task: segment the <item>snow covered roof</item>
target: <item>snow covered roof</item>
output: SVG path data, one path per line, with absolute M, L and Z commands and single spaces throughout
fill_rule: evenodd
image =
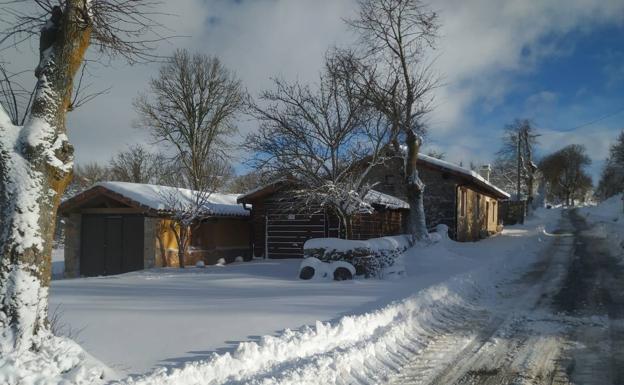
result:
M 75 196 L 63 203 L 65 204 L 93 190 L 104 189 L 119 195 L 133 202 L 137 205 L 159 212 L 167 212 L 172 210 L 172 202 L 183 205 L 187 202 L 193 203 L 196 192 L 192 190 L 165 186 L 124 182 L 99 182 L 90 189 Z M 249 211 L 237 203 L 238 194 L 211 193 L 205 205 L 206 215 L 219 216 L 249 216 Z
M 497 187 L 476 172 L 462 167 L 458 165 L 439 159 L 424 154 L 418 153 L 419 162 L 420 161 L 452 171 L 456 173 L 461 174 L 469 178 L 474 182 L 504 198 L 509 198 L 510 194 Z
M 367 194 L 364 197 L 364 201 L 369 204 L 382 206 L 391 209 L 409 209 L 410 205 L 406 202 L 400 199 L 390 195 L 374 190 L 369 190 Z
M 376 205 L 388 208 L 389 209 L 409 209 L 409 204 L 402 200 L 393 196 L 374 190 L 369 190 L 362 200 L 371 205 Z M 286 179 L 282 178 L 267 184 L 258 187 L 239 196 L 237 201 L 240 203 L 246 203 L 249 201 L 276 191 L 284 184 L 290 182 Z

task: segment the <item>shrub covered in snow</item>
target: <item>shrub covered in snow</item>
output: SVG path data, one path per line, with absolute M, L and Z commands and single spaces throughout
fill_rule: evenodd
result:
M 402 254 L 409 246 L 409 236 L 405 235 L 377 238 L 364 241 L 345 240 L 336 238 L 321 238 L 308 240 L 304 245 L 304 258 L 314 258 L 323 262 L 335 262 L 340 261 L 347 262 L 355 268 L 355 274 L 370 278 L 383 278 L 386 271 L 394 275 L 399 275 L 405 270 L 401 268 L 402 264 L 400 258 Z M 393 270 L 387 270 L 391 267 L 397 265 Z

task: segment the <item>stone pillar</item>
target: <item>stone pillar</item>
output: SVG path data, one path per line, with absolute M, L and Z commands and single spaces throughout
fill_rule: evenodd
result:
M 65 268 L 64 277 L 69 278 L 80 277 L 80 263 L 81 241 L 81 214 L 71 214 L 65 221 L 65 243 L 64 254 Z
M 157 240 L 156 233 L 160 219 L 156 218 L 148 217 L 144 217 L 144 251 L 143 255 L 144 263 L 144 268 L 148 269 L 152 268 L 156 266 L 156 262 Z

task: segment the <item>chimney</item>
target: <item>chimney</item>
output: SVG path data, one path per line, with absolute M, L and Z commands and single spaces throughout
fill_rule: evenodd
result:
M 479 171 L 479 173 L 485 180 L 489 182 L 490 180 L 490 174 L 492 169 L 491 168 L 490 164 L 484 164 L 486 165 L 482 165 Z

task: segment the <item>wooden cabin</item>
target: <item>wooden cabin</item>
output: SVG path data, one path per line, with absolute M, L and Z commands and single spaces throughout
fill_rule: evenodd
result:
M 155 267 L 178 266 L 177 245 L 174 230 L 171 226 L 171 211 L 168 207 L 174 194 L 179 194 L 179 202 L 192 196 L 193 191 L 154 185 L 119 182 L 102 182 L 60 204 L 59 213 L 65 219 L 65 277 L 109 275 Z M 206 264 L 214 264 L 221 258 L 231 261 L 240 256 L 250 258 L 249 246 L 250 232 L 249 221 L 250 213 L 235 202 L 239 195 L 229 194 L 211 194 L 205 205 L 205 215 L 192 234 L 190 249 L 185 261 L 187 265 L 192 265 L 201 260 Z
M 239 197 L 237 201 L 245 206 L 251 205 L 251 228 L 252 232 L 250 247 L 254 256 L 265 256 L 269 258 L 303 258 L 303 244 L 310 238 L 344 237 L 344 229 L 335 215 L 318 206 L 304 206 L 296 202 L 296 186 L 287 181 L 281 180 L 261 187 Z M 406 202 L 371 189 L 364 199 L 368 203 L 375 209 L 373 213 L 357 213 L 352 219 L 350 239 L 364 239 L 401 234 L 404 218 L 409 206 Z

